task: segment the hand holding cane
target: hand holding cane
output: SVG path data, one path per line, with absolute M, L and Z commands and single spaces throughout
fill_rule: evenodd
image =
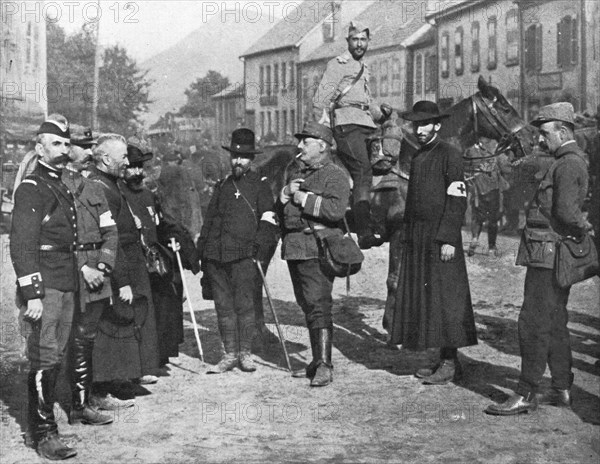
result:
M 283 335 L 274 307 L 270 294 L 270 293 L 262 267 L 258 260 L 253 260 L 256 264 L 262 279 L 263 285 L 265 289 L 270 308 L 273 316 L 278 333 L 280 341 L 282 345 L 285 356 L 288 369 L 291 372 L 293 372 L 291 366 L 285 342 Z
M 201 361 L 204 362 L 203 351 L 199 335 L 199 332 L 194 312 L 188 290 L 181 259 L 180 255 L 175 238 L 171 237 L 171 247 L 175 253 L 177 258 L 178 266 L 180 271 L 184 292 L 188 305 L 193 325 L 195 336 L 197 343 L 199 351 Z

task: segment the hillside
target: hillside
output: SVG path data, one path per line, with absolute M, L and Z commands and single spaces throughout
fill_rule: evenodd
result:
M 154 81 L 149 94 L 153 102 L 150 106 L 149 113 L 142 118 L 150 124 L 156 121 L 158 117 L 168 111 L 177 110 L 186 102 L 184 92 L 191 82 L 205 75 L 208 70 L 213 69 L 228 77 L 232 83 L 243 81 L 243 62 L 238 58 L 250 45 L 268 31 L 274 25 L 265 14 L 262 19 L 254 23 L 229 21 L 224 23 L 217 15 L 176 44 L 140 64 L 140 68 L 149 71 L 147 77 Z

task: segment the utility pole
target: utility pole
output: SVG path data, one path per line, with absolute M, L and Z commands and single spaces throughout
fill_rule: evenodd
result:
M 98 17 L 95 26 L 95 49 L 94 72 L 93 90 L 92 113 L 92 120 L 91 124 L 92 130 L 99 131 L 98 118 L 98 114 L 99 86 L 99 72 L 101 57 L 101 48 L 99 40 L 100 34 L 99 35 L 100 25 L 100 1 L 98 0 L 97 5 Z

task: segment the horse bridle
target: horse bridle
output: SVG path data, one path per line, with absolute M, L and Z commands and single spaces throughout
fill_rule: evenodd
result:
M 495 99 L 488 104 L 488 101 L 479 91 L 471 97 L 473 113 L 475 134 L 478 134 L 478 120 L 477 113 L 480 112 L 497 132 L 499 136 L 498 144 L 493 156 L 497 156 L 509 150 L 513 145 L 518 144 L 521 151 L 525 154 L 526 152 L 521 139 L 516 134 L 524 128 L 526 123 L 522 121 L 511 126 L 508 125 L 505 120 L 500 117 L 497 110 L 493 106 Z

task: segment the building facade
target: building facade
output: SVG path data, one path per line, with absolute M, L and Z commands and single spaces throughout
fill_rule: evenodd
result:
M 407 82 L 413 83 L 406 86 L 406 96 L 405 107 L 410 108 L 416 102 L 422 100 L 437 101 L 438 74 L 437 71 L 438 62 L 436 36 L 436 30 L 431 24 L 425 24 L 403 42 L 403 46 L 407 49 L 406 62 L 406 70 Z
M 0 24 L 0 154 L 4 162 L 13 158 L 16 162 L 20 161 L 19 153 L 25 144 L 32 141 L 39 123 L 47 116 L 47 106 L 46 23 L 34 14 L 22 15 L 17 2 L 0 1 L 2 16 Z M 36 8 L 43 8 L 43 2 L 38 2 Z
M 237 128 L 246 126 L 245 113 L 245 98 L 244 87 L 239 84 L 233 84 L 222 91 L 216 94 L 211 97 L 215 106 L 215 140 L 225 145 L 230 137 L 231 132 Z

